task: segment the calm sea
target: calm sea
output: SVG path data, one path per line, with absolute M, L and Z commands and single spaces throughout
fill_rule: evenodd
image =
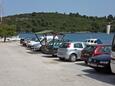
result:
M 72 41 L 85 41 L 87 39 L 92 38 L 96 38 L 100 39 L 103 43 L 107 44 L 111 44 L 112 42 L 113 34 L 112 33 L 108 35 L 109 34 L 103 33 L 93 33 L 87 32 L 89 33 L 73 33 L 65 34 L 64 39 L 66 39 Z M 31 33 L 26 34 L 24 33 L 19 35 L 20 37 L 21 38 L 30 37 L 35 38 L 36 37 L 35 34 Z M 39 36 L 39 35 L 38 34 L 38 36 Z

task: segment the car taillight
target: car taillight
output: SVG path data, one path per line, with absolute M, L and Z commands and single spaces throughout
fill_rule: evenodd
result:
M 111 60 L 115 60 L 115 58 L 111 57 Z
M 67 43 L 67 48 L 70 48 L 71 44 L 72 43 Z
M 99 51 L 101 50 L 97 49 L 95 51 L 94 49 L 93 56 L 94 56 L 102 54 L 103 53 Z
M 94 56 L 102 54 L 99 52 L 95 52 L 91 55 Z

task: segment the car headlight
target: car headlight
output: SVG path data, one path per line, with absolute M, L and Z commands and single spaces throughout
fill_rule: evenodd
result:
M 98 63 L 103 64 L 108 64 L 110 62 L 106 61 L 101 61 Z

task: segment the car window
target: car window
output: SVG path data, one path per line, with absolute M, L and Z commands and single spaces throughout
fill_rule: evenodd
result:
M 89 42 L 90 42 L 90 40 L 86 41 Z
M 111 47 L 109 46 L 105 46 L 103 47 L 102 47 L 100 51 L 104 53 L 111 53 Z
M 61 48 L 67 48 L 68 47 L 68 43 L 62 43 L 60 47 Z
M 97 41 L 94 41 L 94 43 L 97 43 Z
M 93 43 L 93 40 L 91 40 L 91 43 Z
M 53 41 L 51 41 L 50 40 L 49 45 L 53 45 Z
M 95 43 L 99 44 L 103 44 L 102 43 L 99 39 L 95 41 L 97 42 Z
M 82 44 L 80 43 L 76 43 L 75 45 L 74 43 L 74 48 L 83 48 Z
M 95 46 L 93 46 L 87 45 L 84 49 L 84 50 L 89 51 L 95 51 L 93 50 L 97 47 Z

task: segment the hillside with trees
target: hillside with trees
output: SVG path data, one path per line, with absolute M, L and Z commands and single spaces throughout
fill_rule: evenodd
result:
M 34 13 L 22 14 L 11 16 L 4 17 L 4 22 L 9 25 L 13 25 L 16 26 L 16 31 L 19 32 L 37 32 L 45 30 L 52 30 L 58 32 L 79 32 L 83 31 L 98 32 L 106 32 L 106 25 L 110 22 L 112 26 L 110 30 L 115 32 L 115 16 L 110 15 L 102 17 L 92 16 L 81 15 L 78 13 L 69 13 L 69 14 L 54 12 L 56 13 L 49 13 L 39 12 L 41 13 L 32 12 Z

